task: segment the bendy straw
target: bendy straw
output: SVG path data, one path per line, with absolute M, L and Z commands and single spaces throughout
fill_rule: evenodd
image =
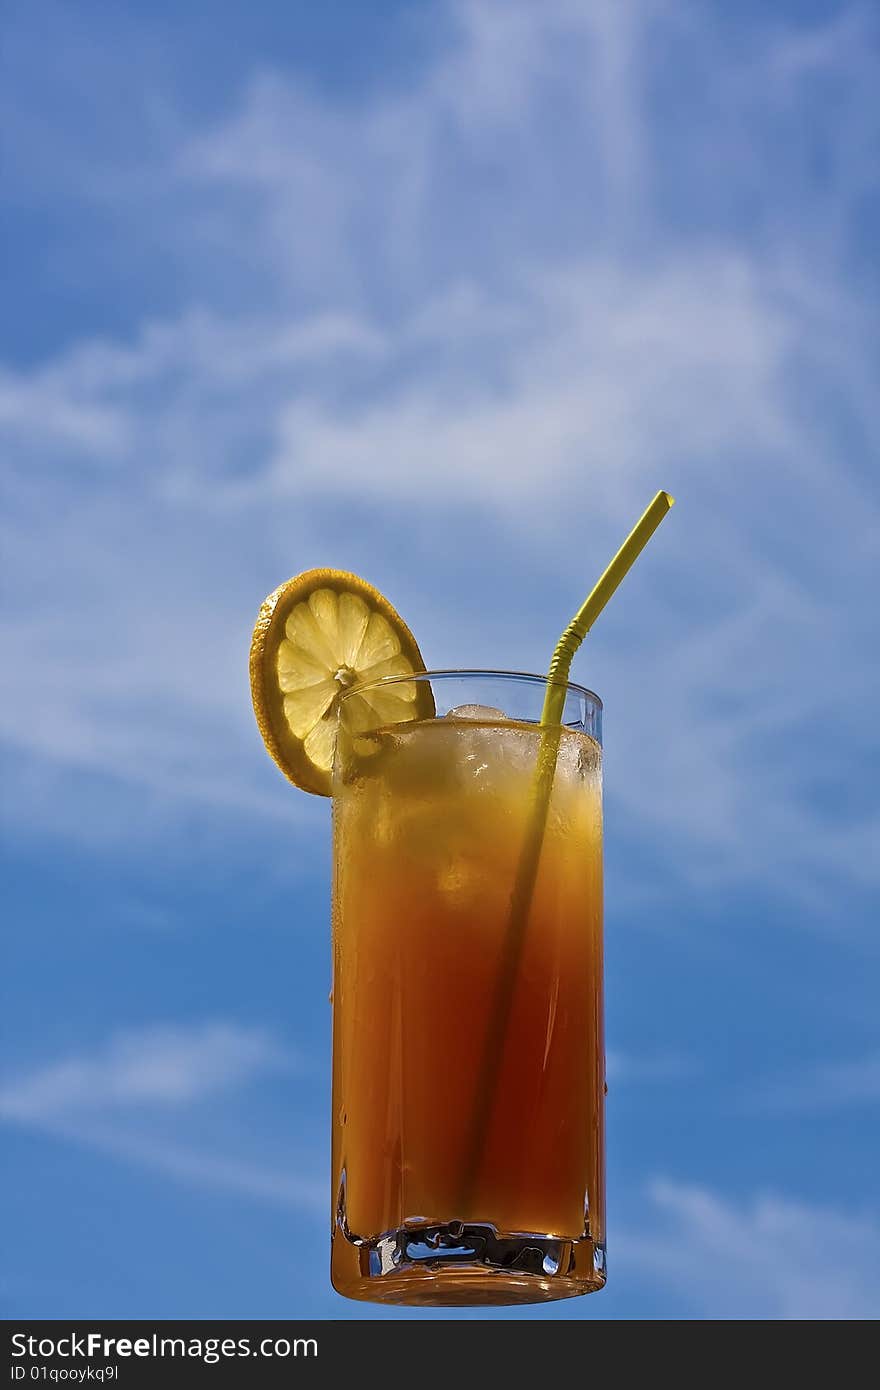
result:
M 510 916 L 489 1013 L 489 1023 L 476 1081 L 474 1107 L 463 1173 L 462 1216 L 469 1205 L 480 1174 L 487 1130 L 491 1122 L 495 1080 L 503 1055 L 517 973 L 537 875 L 555 773 L 569 673 L 574 654 L 642 550 L 675 501 L 666 491 L 659 491 L 653 499 L 562 634 L 550 662 L 541 721 L 541 734 L 524 840 L 511 897 Z

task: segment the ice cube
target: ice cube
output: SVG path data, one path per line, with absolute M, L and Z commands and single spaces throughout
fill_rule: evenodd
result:
M 440 867 L 437 876 L 437 890 L 448 906 L 466 910 L 476 905 L 485 879 L 485 871 L 480 863 L 463 855 L 450 859 Z
M 491 722 L 506 722 L 509 718 L 504 712 L 497 708 L 475 704 L 464 704 L 448 711 L 445 718 Z

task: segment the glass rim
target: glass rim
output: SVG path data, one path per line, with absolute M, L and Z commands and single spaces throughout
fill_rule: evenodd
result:
M 602 711 L 604 707 L 601 698 L 592 690 L 575 682 L 552 679 L 547 676 L 529 672 L 475 668 L 448 668 L 435 670 L 415 671 L 405 674 L 384 676 L 352 685 L 341 694 L 340 705 L 350 697 L 375 688 L 419 680 L 431 680 L 437 678 L 486 678 L 526 682 L 544 687 L 551 686 L 565 689 L 580 697 L 584 698 Z

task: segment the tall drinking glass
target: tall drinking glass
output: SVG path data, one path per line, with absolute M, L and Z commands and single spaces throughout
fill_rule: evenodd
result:
M 370 688 L 369 703 L 354 688 L 341 699 L 333 789 L 334 843 L 333 950 L 333 1219 L 331 1276 L 338 1292 L 357 1299 L 425 1305 L 526 1303 L 591 1292 L 605 1283 L 601 740 L 601 701 L 582 687 L 567 685 L 561 729 L 542 732 L 538 726 L 547 685 L 541 676 L 463 670 L 387 679 Z M 538 752 L 549 735 L 557 759 L 521 932 L 512 926 L 524 852 L 535 822 Z

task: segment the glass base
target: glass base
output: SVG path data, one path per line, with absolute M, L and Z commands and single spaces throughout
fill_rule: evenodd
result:
M 586 1234 L 577 1239 L 527 1233 L 501 1233 L 492 1224 L 451 1222 L 447 1224 L 411 1223 L 370 1240 L 351 1237 L 340 1220 L 332 1236 L 331 1279 L 336 1292 L 356 1300 L 427 1306 L 483 1306 L 534 1303 L 581 1295 L 602 1289 L 606 1281 L 605 1250 Z

